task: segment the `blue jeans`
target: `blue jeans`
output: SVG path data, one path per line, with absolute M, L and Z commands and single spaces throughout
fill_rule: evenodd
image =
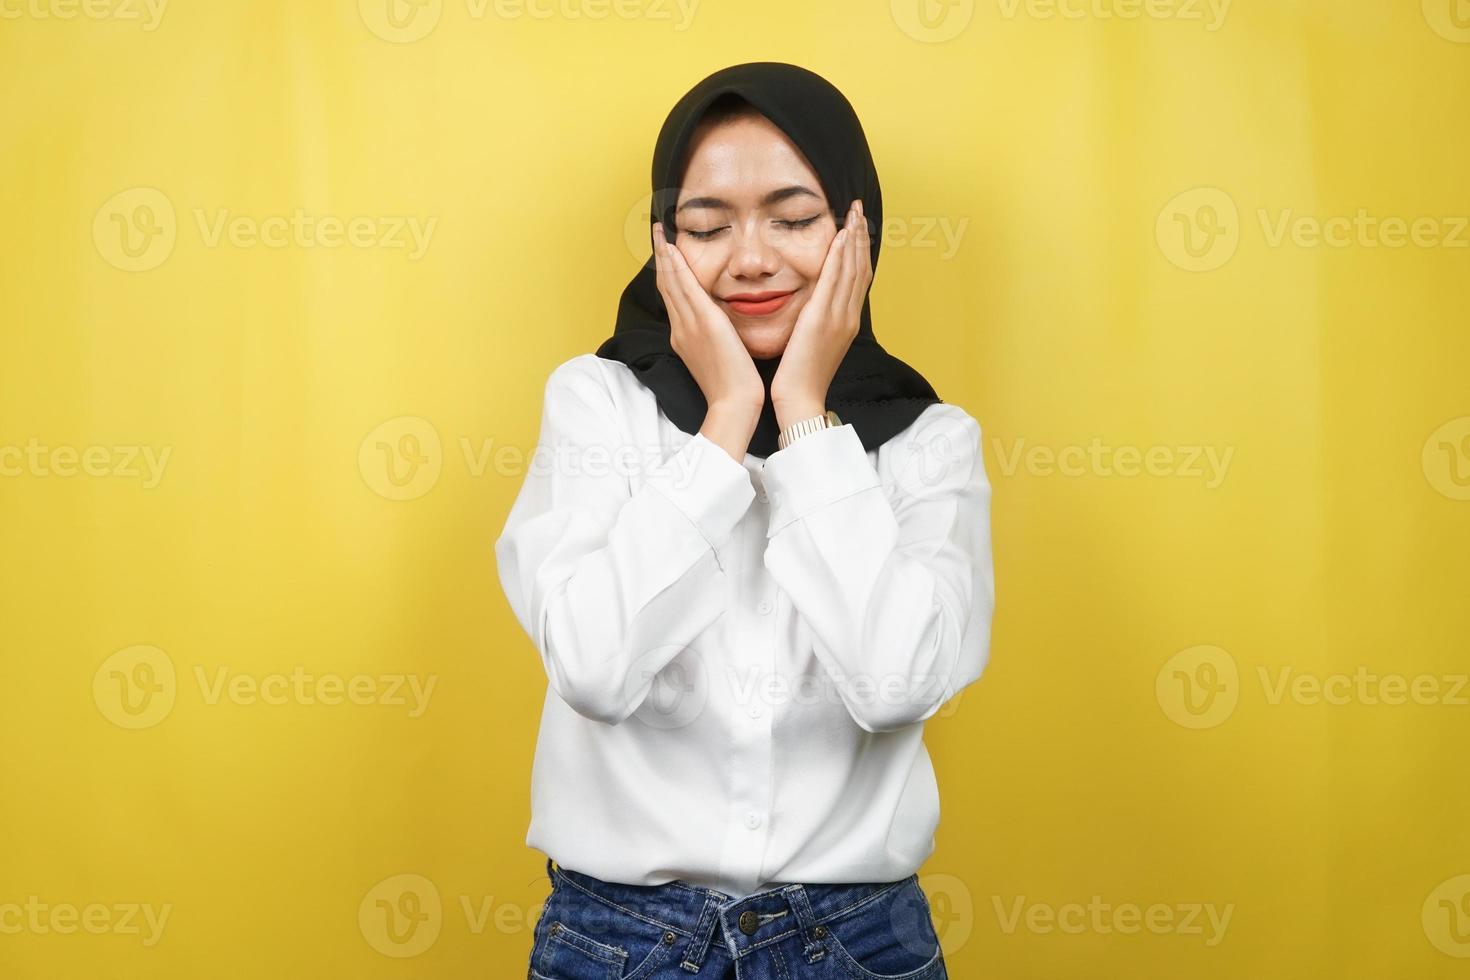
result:
M 552 890 L 535 927 L 528 980 L 687 980 L 695 973 L 703 980 L 948 980 L 928 901 L 915 874 L 896 882 L 840 884 L 787 884 L 741 898 L 678 881 L 651 887 L 608 882 L 548 861 Z

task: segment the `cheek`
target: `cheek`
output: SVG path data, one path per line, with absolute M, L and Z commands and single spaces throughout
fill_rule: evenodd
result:
M 815 283 L 819 278 L 831 239 L 829 236 L 824 242 L 811 244 L 789 252 L 787 256 L 788 264 L 805 280 L 810 283 Z
M 695 277 L 706 292 L 711 292 L 725 265 L 725 260 L 718 247 L 688 239 L 677 244 L 678 248 Z
M 782 251 L 787 265 L 806 281 L 813 284 L 818 280 L 829 249 L 837 230 L 830 222 L 822 222 L 816 226 L 794 232 L 785 241 Z

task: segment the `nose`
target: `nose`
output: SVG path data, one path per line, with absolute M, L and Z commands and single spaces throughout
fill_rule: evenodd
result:
M 761 231 L 761 227 L 758 223 L 755 228 L 748 227 L 735 235 L 732 253 L 729 259 L 729 272 L 733 277 L 741 279 L 753 279 L 769 277 L 779 271 L 781 263 L 780 253 Z

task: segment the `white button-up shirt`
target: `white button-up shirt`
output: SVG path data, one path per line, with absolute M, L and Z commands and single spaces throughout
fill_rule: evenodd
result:
M 673 426 L 627 365 L 588 353 L 561 364 L 548 377 L 537 451 L 495 547 L 501 583 L 516 618 L 534 643 L 548 679 L 531 779 L 532 817 L 525 843 L 570 868 L 611 881 L 654 886 L 677 878 L 742 897 L 779 883 L 899 881 L 917 870 L 934 846 L 940 799 L 921 724 L 981 673 L 987 661 L 994 596 L 988 496 L 977 422 L 955 404 L 933 403 L 908 428 L 870 453 L 850 424 L 819 430 L 768 456 L 737 461 L 716 443 Z

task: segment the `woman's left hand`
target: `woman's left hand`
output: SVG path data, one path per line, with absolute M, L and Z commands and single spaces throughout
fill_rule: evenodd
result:
M 771 399 L 781 427 L 825 412 L 829 386 L 860 327 L 861 313 L 872 278 L 870 238 L 860 199 L 850 207 L 843 225 L 830 244 L 813 295 L 801 310 L 771 386 Z

